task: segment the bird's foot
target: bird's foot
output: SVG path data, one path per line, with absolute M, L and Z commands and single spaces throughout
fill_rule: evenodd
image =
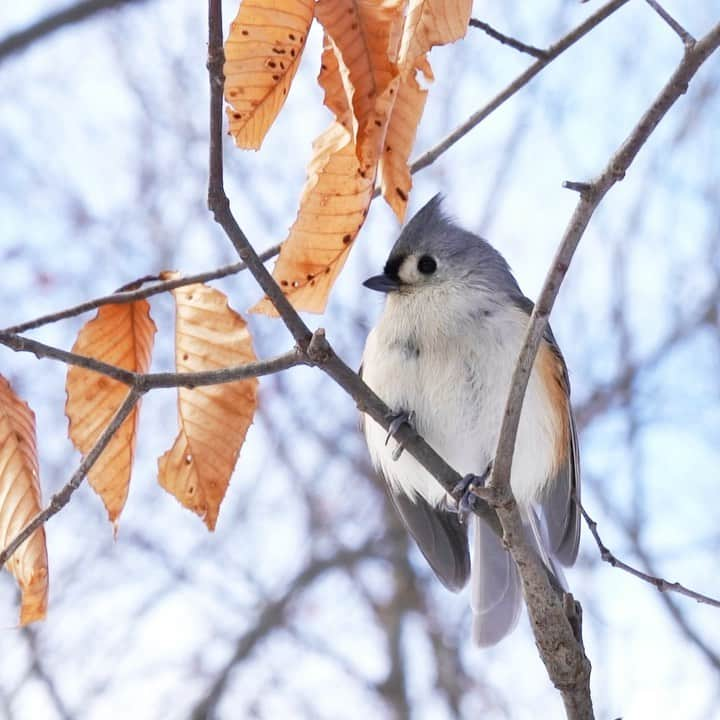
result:
M 453 488 L 452 495 L 456 500 L 457 504 L 457 512 L 461 522 L 465 522 L 467 518 L 474 510 L 477 497 L 475 489 L 484 487 L 492 471 L 492 463 L 491 461 L 481 475 L 468 474 Z
M 386 447 L 391 438 L 395 439 L 395 435 L 403 424 L 414 427 L 415 415 L 414 411 L 406 412 L 404 410 L 390 416 L 391 420 L 385 442 Z M 400 457 L 404 449 L 404 444 L 400 441 L 396 440 L 397 444 L 393 451 L 392 456 L 393 461 L 397 461 Z

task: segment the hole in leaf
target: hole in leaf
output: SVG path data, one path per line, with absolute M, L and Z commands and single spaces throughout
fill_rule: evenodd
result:
M 186 464 L 188 464 L 188 465 L 192 463 L 192 456 L 191 454 L 187 454 L 184 459 Z
M 286 280 L 281 280 L 281 286 L 286 287 L 288 286 L 288 281 Z
M 292 283 L 292 287 L 294 288 L 298 288 L 300 286 L 300 282 L 298 280 L 294 280 Z
M 249 34 L 248 30 L 242 30 L 241 33 L 242 35 L 246 36 L 250 35 Z
M 297 38 L 296 37 L 293 33 L 289 33 L 288 36 L 288 38 L 292 41 L 293 41 Z

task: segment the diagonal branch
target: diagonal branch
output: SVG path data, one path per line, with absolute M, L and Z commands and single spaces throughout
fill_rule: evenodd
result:
M 120 304 L 129 303 L 189 285 L 198 283 L 202 283 L 236 274 L 246 269 L 246 264 L 239 262 L 221 267 L 214 270 L 156 283 L 148 287 L 132 291 L 120 291 L 82 303 L 58 312 L 53 313 L 0 330 L 0 335 L 4 333 L 20 333 L 68 318 L 77 316 L 89 311 L 108 304 Z M 258 255 L 261 260 L 266 261 L 277 255 L 280 250 L 281 244 L 275 244 Z
M 661 577 L 644 572 L 626 563 L 618 558 L 609 550 L 600 537 L 596 522 L 589 515 L 581 503 L 579 507 L 583 517 L 597 545 L 601 559 L 613 567 L 624 571 L 652 585 L 662 593 L 673 592 L 680 594 L 695 600 L 700 603 L 720 608 L 720 600 L 711 597 L 692 590 L 677 582 L 671 582 Z
M 34 43 L 69 25 L 75 24 L 85 20 L 103 11 L 131 4 L 138 4 L 146 0 L 81 0 L 81 1 L 46 16 L 22 30 L 12 33 L 0 41 L 0 62 L 14 53 L 23 51 Z
M 83 459 L 74 474 L 62 489 L 53 496 L 47 507 L 37 514 L 9 544 L 0 553 L 0 568 L 2 568 L 18 547 L 30 537 L 34 531 L 62 509 L 69 501 L 72 495 L 80 486 L 85 477 L 109 442 L 136 405 L 140 397 L 140 393 L 136 389 L 131 389 L 120 407 L 93 447 Z
M 475 18 L 471 18 L 469 22 L 470 26 L 480 29 L 488 35 L 499 42 L 523 53 L 528 54 L 538 59 L 545 59 L 547 55 L 547 51 L 524 43 L 514 38 L 508 36 L 498 31 L 487 23 Z
M 86 356 L 70 352 L 18 335 L 0 332 L 0 343 L 20 352 L 29 352 L 40 358 L 48 358 L 84 368 L 112 378 L 142 393 L 158 388 L 195 387 L 228 383 L 244 379 L 277 373 L 309 362 L 304 354 L 295 348 L 283 354 L 264 360 L 251 362 L 216 370 L 192 372 L 166 372 L 141 374 Z
M 663 8 L 657 0 L 646 0 L 647 4 L 652 8 L 681 39 L 686 49 L 691 49 L 696 42 L 695 38 L 678 22 Z

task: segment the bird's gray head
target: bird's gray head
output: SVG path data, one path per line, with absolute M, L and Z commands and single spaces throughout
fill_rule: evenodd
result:
M 456 225 L 443 211 L 441 195 L 436 195 L 407 223 L 390 253 L 382 274 L 369 279 L 363 284 L 368 288 L 387 293 L 414 294 L 440 289 L 450 292 L 472 289 L 508 297 L 522 295 L 505 259 L 489 244 L 477 236 Z

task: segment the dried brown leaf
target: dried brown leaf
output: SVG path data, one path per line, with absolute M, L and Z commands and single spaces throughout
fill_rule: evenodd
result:
M 406 0 L 317 0 L 316 14 L 336 48 L 348 73 L 349 84 L 352 91 L 351 103 L 355 121 L 354 131 L 356 151 L 361 167 L 366 174 L 374 172 L 398 83 L 398 68 L 396 62 L 399 33 L 397 29 L 401 21 Z
M 215 528 L 220 505 L 224 497 L 243 442 L 257 406 L 257 378 L 252 378 L 218 385 L 178 389 L 178 410 L 180 430 L 173 447 L 158 460 L 160 484 L 186 507 L 200 516 L 211 531 Z M 228 306 L 227 296 L 205 285 L 196 284 L 172 290 L 176 305 L 175 351 L 177 372 L 192 372 L 220 369 L 256 360 L 249 331 L 243 318 Z M 164 272 L 163 279 L 171 279 L 175 274 Z
M 0 549 L 6 547 L 41 509 L 41 496 L 39 478 L 34 414 L 27 404 L 18 398 L 5 378 L 0 376 Z M 24 625 L 44 618 L 47 610 L 48 590 L 48 561 L 44 528 L 40 527 L 18 548 L 8 561 L 7 567 L 17 579 L 21 592 L 20 624 Z
M 418 126 L 424 109 L 428 91 L 421 88 L 416 78 L 416 71 L 414 69 L 402 77 L 385 138 L 384 146 L 380 161 L 379 171 L 382 195 L 391 207 L 400 221 L 404 220 L 409 195 L 412 185 L 412 180 L 409 165 L 409 157 L 415 142 Z M 432 74 L 429 64 L 424 55 L 420 60 L 421 68 L 427 80 L 432 80 Z
M 149 369 L 156 327 L 149 314 L 150 306 L 145 299 L 131 303 L 106 305 L 99 309 L 97 315 L 82 328 L 73 347 L 74 352 L 135 372 L 144 373 Z M 67 400 L 65 410 L 70 426 L 69 435 L 76 448 L 84 455 L 90 451 L 112 419 L 129 392 L 127 385 L 104 375 L 73 365 L 68 371 L 66 383 Z M 89 483 L 102 499 L 112 523 L 116 523 L 127 499 L 135 447 L 139 407 L 138 403 L 119 428 L 88 473 Z
M 338 122 L 345 127 L 348 131 L 352 132 L 352 111 L 349 98 L 351 94 L 347 69 L 341 59 L 337 50 L 326 32 L 324 36 L 323 52 L 321 58 L 321 67 L 318 77 L 318 82 L 324 91 L 324 103 L 334 114 Z
M 282 248 L 273 273 L 285 294 L 296 309 L 320 313 L 324 311 L 332 285 L 343 266 L 353 241 L 364 221 L 372 196 L 375 172 L 364 176 L 359 165 L 352 136 L 343 126 L 336 121 L 313 144 L 314 151 L 297 218 Z M 266 297 L 252 308 L 250 312 L 260 312 L 273 316 L 277 314 L 270 301 Z
M 229 130 L 239 148 L 258 149 L 284 103 L 298 67 L 314 12 L 314 0 L 244 0 L 231 27 L 225 46 L 225 99 L 233 106 L 228 108 Z
M 466 34 L 472 10 L 472 0 L 410 0 L 406 17 L 399 57 L 400 64 L 405 68 L 414 67 L 419 58 L 425 55 L 432 47 L 453 42 L 461 38 Z

